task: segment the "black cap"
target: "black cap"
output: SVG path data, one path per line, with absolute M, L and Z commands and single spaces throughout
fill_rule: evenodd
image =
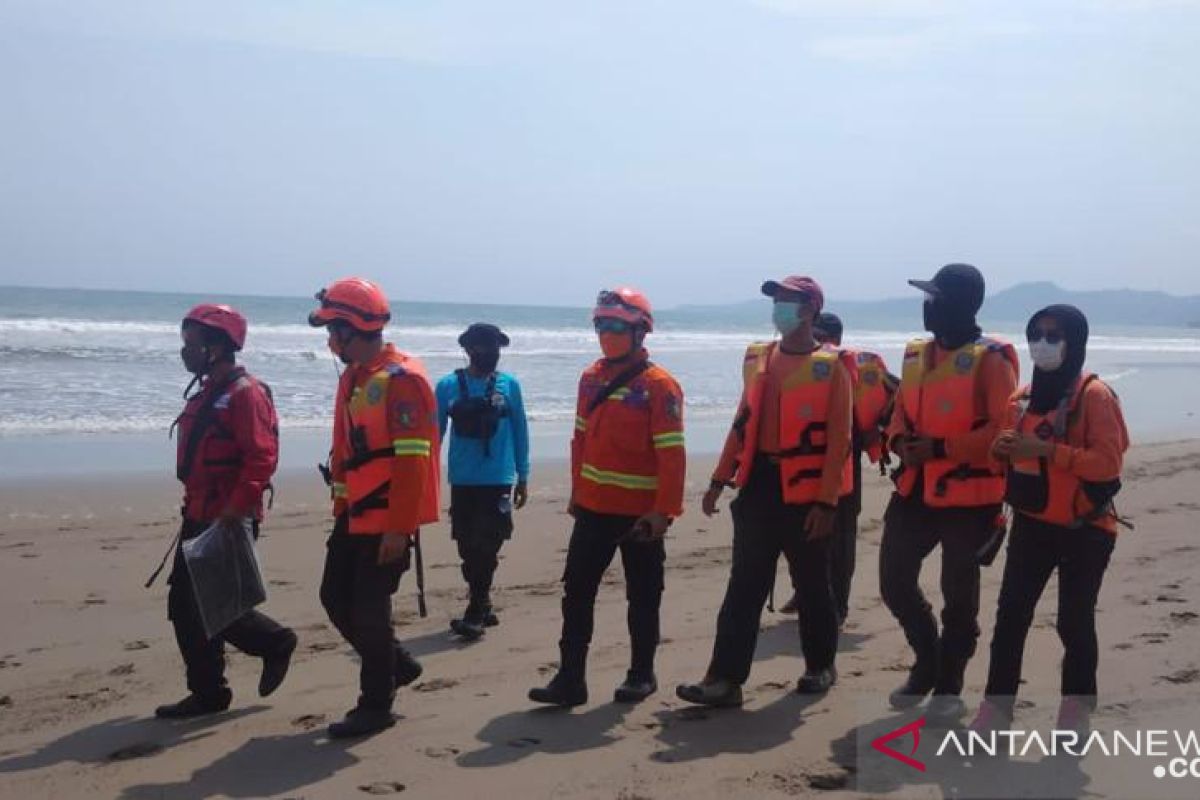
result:
M 464 348 L 475 344 L 488 345 L 495 345 L 499 347 L 507 347 L 510 343 L 509 337 L 497 326 L 487 323 L 472 323 L 458 338 L 458 344 Z
M 982 305 L 985 293 L 985 282 L 983 276 L 977 268 L 969 264 L 955 263 L 944 266 L 929 280 L 908 280 L 910 285 L 939 298 L 969 307 L 976 313 Z
M 829 312 L 822 312 L 815 318 L 813 326 L 814 332 L 830 339 L 840 341 L 843 335 L 843 324 L 840 318 L 836 314 Z

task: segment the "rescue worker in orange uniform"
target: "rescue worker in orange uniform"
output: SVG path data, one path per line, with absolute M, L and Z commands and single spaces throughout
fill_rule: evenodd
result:
M 1061 668 L 1061 702 L 1056 730 L 1087 730 L 1090 712 L 1096 708 L 1098 647 L 1095 625 L 1095 604 L 1116 539 L 1119 520 L 1113 505 L 1129 440 L 1119 401 L 1113 391 L 1093 373 L 1084 372 L 1088 326 L 1086 316 L 1072 305 L 1052 305 L 1036 313 L 1027 324 L 1027 337 L 1034 368 L 1032 382 L 1011 397 L 1004 428 L 992 447 L 992 455 L 1007 467 L 1006 499 L 1015 512 L 997 609 L 985 699 L 972 726 L 977 731 L 1010 727 L 1021 674 L 1024 646 L 1037 603 L 1053 571 L 1058 571 L 1058 632 L 1065 650 Z
M 394 725 L 392 706 L 396 688 L 413 683 L 423 668 L 394 638 L 390 601 L 411 561 L 411 546 L 421 526 L 437 521 L 439 484 L 437 404 L 422 362 L 384 342 L 382 331 L 390 319 L 388 300 L 376 284 L 359 277 L 337 280 L 317 295 L 321 305 L 309 315 L 310 325 L 327 327 L 329 348 L 347 367 L 340 377 L 335 403 L 331 471 L 335 524 L 328 543 L 320 596 L 330 620 L 360 656 L 360 695 L 356 706 L 340 721 L 329 726 L 329 736 L 337 738 L 366 735 Z
M 881 463 L 885 428 L 890 416 L 899 379 L 889 373 L 882 357 L 874 352 L 842 346 L 844 326 L 837 314 L 822 311 L 816 319 L 813 331 L 814 338 L 824 346 L 847 353 L 855 363 L 853 398 L 853 431 L 851 459 L 853 472 L 853 492 L 839 502 L 835 536 L 830 552 L 830 569 L 836 609 L 840 628 L 847 618 L 852 579 L 856 563 L 857 527 L 862 498 L 862 457 L 865 453 L 873 464 Z M 786 614 L 796 613 L 799 599 L 794 595 L 779 611 Z
M 977 646 L 981 562 L 1002 525 L 1003 476 L 997 473 L 988 453 L 1003 424 L 1009 399 L 1016 387 L 1019 366 L 1013 345 L 983 335 L 975 320 L 985 295 L 984 278 L 974 266 L 953 263 L 940 269 L 931 281 L 913 280 L 910 284 L 925 292 L 924 323 L 933 336 L 912 341 L 905 350 L 899 395 L 889 428 L 889 448 L 900 457 L 901 465 L 893 474 L 896 488 L 885 513 L 879 561 L 881 597 L 903 629 L 916 659 L 904 684 L 891 693 L 890 703 L 898 709 L 914 707 L 932 692 L 927 715 L 949 721 L 966 711 L 960 697 L 965 669 Z M 930 604 L 918 584 L 923 559 L 941 545 L 942 628 L 940 632 Z
M 619 549 L 625 574 L 631 661 L 625 680 L 615 691 L 617 702 L 639 702 L 658 690 L 653 663 L 659 640 L 659 608 L 664 585 L 665 535 L 674 518 L 681 514 L 686 464 L 683 424 L 683 395 L 679 385 L 667 370 L 651 362 L 643 340 L 654 328 L 653 311 L 646 296 L 633 288 L 600 292 L 592 317 L 603 357 L 585 370 L 579 384 L 575 433 L 571 443 L 572 491 L 569 509 L 575 520 L 565 565 L 559 671 L 547 685 L 528 692 L 532 701 L 567 707 L 587 703 L 586 661 L 593 630 L 595 597 L 604 574 Z
M 205 531 L 215 521 L 240 526 L 244 518 L 251 518 L 255 537 L 263 516 L 262 497 L 276 469 L 278 458 L 278 423 L 269 388 L 236 364 L 236 353 L 244 347 L 247 330 L 246 318 L 228 305 L 202 304 L 190 310 L 182 321 L 182 361 L 200 390 L 190 397 L 178 419 L 177 476 L 184 487 L 183 520 L 169 580 L 168 612 L 186 668 L 189 696 L 178 702 L 155 709 L 159 718 L 187 718 L 223 711 L 229 707 L 232 696 L 224 676 L 224 643 L 263 660 L 258 692 L 265 697 L 274 692 L 285 678 L 297 640 L 296 634 L 255 609 L 247 612 L 211 640 L 205 632 L 181 544 Z
M 782 340 L 750 345 L 745 356 L 743 392 L 734 421 L 701 508 L 710 517 L 725 486 L 736 485 L 740 491 L 731 506 L 734 528 L 733 558 L 730 577 L 719 616 L 711 661 L 702 682 L 677 686 L 677 696 L 688 702 L 717 707 L 742 705 L 742 686 L 750 674 L 761 616 L 781 551 L 794 566 L 799 598 L 799 629 L 807 669 L 796 685 L 800 693 L 817 694 L 827 691 L 836 681 L 837 622 L 829 576 L 829 552 L 839 500 L 852 492 L 851 446 L 853 362 L 848 356 L 821 347 L 813 336 L 813 322 L 823 305 L 823 291 L 811 277 L 795 276 L 762 284 L 762 293 L 773 299 L 773 318 Z

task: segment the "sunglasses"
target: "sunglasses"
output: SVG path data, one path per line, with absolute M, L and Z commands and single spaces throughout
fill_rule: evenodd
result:
M 628 323 L 622 320 L 609 318 L 594 319 L 594 328 L 597 333 L 611 333 L 622 334 L 631 330 L 632 326 Z
M 641 313 L 641 309 L 633 305 L 626 302 L 619 293 L 609 290 L 603 290 L 598 293 L 596 305 L 600 307 L 619 307 L 634 312 Z
M 1034 330 L 1028 334 L 1027 339 L 1030 343 L 1035 343 L 1039 341 L 1044 341 L 1051 345 L 1056 345 L 1065 340 L 1063 331 L 1050 331 Z

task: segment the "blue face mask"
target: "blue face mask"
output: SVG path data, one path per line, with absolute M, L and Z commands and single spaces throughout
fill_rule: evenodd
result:
M 773 322 L 780 334 L 786 337 L 797 329 L 801 324 L 799 313 L 804 304 L 796 302 L 775 302 L 773 308 Z

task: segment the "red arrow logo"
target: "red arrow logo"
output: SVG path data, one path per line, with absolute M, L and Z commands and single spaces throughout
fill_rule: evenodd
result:
M 922 772 L 926 770 L 925 764 L 912 757 L 916 752 L 920 742 L 920 729 L 926 725 L 926 718 L 922 717 L 915 721 L 877 738 L 871 742 L 872 748 L 885 755 Z M 913 746 L 907 755 L 888 746 L 889 742 L 907 736 L 910 732 L 913 736 Z

